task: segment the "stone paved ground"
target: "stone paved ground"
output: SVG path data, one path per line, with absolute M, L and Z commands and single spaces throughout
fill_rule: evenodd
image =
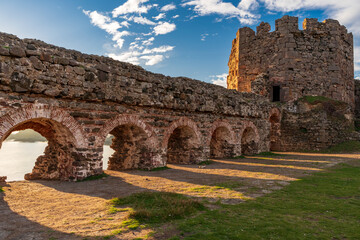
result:
M 5 192 L 0 194 L 0 239 L 28 240 L 33 239 L 84 239 L 85 235 L 91 237 L 89 239 L 110 234 L 112 230 L 118 228 L 119 224 L 126 218 L 126 213 L 120 212 L 112 215 L 108 213 L 107 201 L 112 198 L 126 196 L 136 192 L 149 191 L 169 191 L 207 199 L 211 202 L 219 199 L 223 202 L 231 204 L 238 203 L 246 199 L 253 198 L 275 191 L 295 180 L 317 171 L 321 171 L 340 162 L 344 162 L 360 158 L 360 154 L 343 154 L 339 155 L 327 154 L 310 154 L 282 153 L 281 156 L 261 157 L 252 157 L 241 159 L 214 160 L 214 163 L 201 168 L 196 165 L 169 165 L 170 169 L 152 172 L 142 171 L 106 171 L 110 176 L 103 179 L 84 182 L 30 181 L 13 182 L 4 187 Z M 153 230 L 145 229 L 130 231 L 117 236 L 112 239 L 133 239 L 137 237 L 142 237 Z

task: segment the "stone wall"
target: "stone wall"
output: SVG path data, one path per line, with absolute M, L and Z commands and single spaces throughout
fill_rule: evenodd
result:
M 248 27 L 240 28 L 234 41 L 229 61 L 228 88 L 244 92 L 251 92 L 255 88 L 261 94 L 271 99 L 272 86 L 280 86 L 281 90 L 280 99 L 285 102 L 295 100 L 307 95 L 320 95 L 345 102 L 354 107 L 354 76 L 353 53 L 353 35 L 335 20 L 326 20 L 322 23 L 314 19 L 305 19 L 303 23 L 303 30 L 299 30 L 297 17 L 284 16 L 276 21 L 276 30 L 271 33 L 269 23 L 261 23 L 257 28 L 257 33 Z M 269 77 L 261 86 L 260 92 L 258 84 L 252 85 L 259 74 L 265 74 Z
M 360 80 L 355 80 L 355 126 L 358 131 L 360 131 Z
M 218 86 L 182 77 L 174 78 L 149 72 L 140 67 L 127 63 L 116 61 L 110 58 L 83 54 L 79 52 L 68 50 L 47 44 L 40 41 L 26 39 L 21 40 L 14 36 L 2 33 L 0 37 L 0 72 L 1 76 L 0 91 L 6 92 L 34 94 L 60 99 L 74 99 L 95 102 L 107 101 L 122 104 L 155 108 L 163 108 L 182 111 L 211 112 L 221 114 L 255 117 L 261 113 L 261 109 L 266 106 L 266 101 L 252 94 L 241 93 L 230 91 Z M 258 104 L 248 104 L 252 101 Z
M 282 107 L 282 118 L 280 124 L 280 133 L 277 140 L 277 144 L 271 150 L 289 151 L 310 150 L 321 150 L 348 140 L 360 140 L 360 135 L 354 132 L 354 126 L 353 115 L 351 107 L 346 103 L 326 98 L 316 97 L 310 97 L 310 98 L 319 100 L 309 101 L 307 99 L 308 97 L 304 97 L 294 102 L 286 104 Z
M 114 139 L 111 146 L 116 152 L 110 157 L 109 168 L 117 170 L 160 167 L 172 162 L 186 164 L 196 163 L 206 160 L 210 157 L 230 157 L 244 153 L 251 154 L 269 150 L 269 139 L 270 127 L 269 116 L 272 106 L 265 97 L 249 93 L 241 93 L 210 84 L 185 78 L 173 78 L 148 72 L 140 67 L 99 56 L 88 55 L 46 44 L 40 41 L 27 39 L 22 40 L 12 35 L 0 33 L 0 145 L 11 132 L 30 128 L 38 132 L 48 139 L 49 144 L 43 156 L 38 157 L 32 173 L 27 175 L 27 179 L 47 179 L 76 180 L 102 173 L 102 160 L 103 144 L 108 134 L 114 134 Z

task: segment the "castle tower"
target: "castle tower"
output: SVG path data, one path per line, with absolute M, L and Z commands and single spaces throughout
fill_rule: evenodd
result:
M 353 52 L 353 37 L 344 26 L 340 25 L 338 21 L 329 19 L 319 23 L 317 19 L 305 19 L 303 23 L 303 30 L 299 30 L 297 17 L 284 16 L 276 21 L 276 29 L 271 33 L 269 23 L 261 23 L 257 28 L 257 32 L 247 27 L 239 29 L 232 43 L 232 48 L 229 60 L 229 74 L 227 80 L 228 89 L 235 89 L 242 92 L 254 92 L 265 96 L 274 101 L 292 101 L 306 95 L 320 95 L 346 102 L 354 106 L 354 75 Z

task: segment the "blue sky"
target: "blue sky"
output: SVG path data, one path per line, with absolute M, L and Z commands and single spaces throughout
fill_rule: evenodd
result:
M 355 76 L 360 78 L 360 0 L 241 0 L 176 0 L 172 1 L 138 0 L 31 0 L 0 0 L 0 31 L 14 34 L 22 38 L 35 38 L 53 44 L 91 54 L 103 55 L 140 65 L 150 71 L 172 76 L 184 76 L 218 84 L 223 84 L 228 70 L 227 64 L 232 42 L 238 28 L 248 26 L 254 29 L 261 21 L 270 22 L 273 31 L 275 20 L 286 14 L 299 17 L 299 27 L 306 17 L 317 18 L 321 21 L 328 18 L 337 19 L 353 33 L 355 38 Z

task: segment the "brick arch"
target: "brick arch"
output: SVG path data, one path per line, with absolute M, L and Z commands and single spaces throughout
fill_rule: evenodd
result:
M 168 145 L 168 142 L 170 137 L 176 128 L 181 127 L 187 127 L 191 128 L 194 132 L 198 142 L 200 145 L 201 139 L 201 135 L 196 123 L 190 119 L 185 117 L 183 117 L 172 123 L 166 131 L 164 135 L 164 139 L 163 140 L 162 145 L 164 149 L 167 149 Z
M 235 132 L 234 132 L 232 127 L 229 123 L 228 121 L 224 120 L 218 120 L 214 122 L 208 133 L 206 144 L 209 145 L 210 145 L 211 140 L 214 133 L 218 128 L 223 127 L 227 129 L 230 133 L 230 137 L 231 143 L 235 143 L 236 141 Z
M 207 145 L 210 150 L 210 158 L 223 158 L 232 157 L 236 155 L 236 144 L 235 135 L 232 126 L 225 120 L 216 120 L 213 124 L 209 131 L 207 138 Z
M 243 140 L 245 130 L 249 129 L 249 128 L 253 130 L 254 134 L 254 140 L 253 138 L 255 145 L 256 143 L 256 148 L 258 148 L 258 146 L 260 139 L 259 133 L 257 128 L 254 124 L 253 122 L 249 121 L 242 121 L 242 127 L 239 134 L 238 138 L 238 142 L 241 144 L 241 148 L 243 148 L 243 142 L 244 138 Z M 243 154 L 243 149 L 242 150 L 241 150 Z M 257 149 L 256 150 L 257 152 Z
M 269 112 L 269 116 L 268 119 L 269 117 L 269 121 L 271 117 L 275 115 L 278 116 L 278 122 L 282 121 L 281 120 L 282 114 L 281 116 L 281 111 L 277 108 L 272 108 Z
M 147 124 L 136 115 L 125 115 L 121 114 L 107 121 L 104 126 L 98 134 L 98 137 L 95 143 L 99 148 L 103 146 L 106 138 L 109 133 L 114 135 L 111 146 L 111 148 L 115 151 L 109 159 L 108 169 L 111 170 L 142 169 L 150 169 L 158 166 L 162 166 L 163 162 L 159 153 L 157 137 L 152 127 Z
M 2 143 L 11 133 L 12 129 L 21 124 L 25 122 L 30 121 L 33 119 L 46 119 L 57 122 L 66 128 L 71 134 L 74 139 L 73 143 L 75 147 L 80 148 L 86 147 L 86 141 L 83 132 L 82 127 L 69 113 L 63 110 L 52 107 L 48 105 L 40 104 L 36 103 L 24 107 L 20 109 L 13 110 L 6 114 L 0 117 L 0 148 Z
M 260 138 L 257 127 L 256 127 L 254 123 L 250 121 L 242 121 L 242 126 L 240 131 L 238 140 L 237 141 L 241 140 L 241 138 L 245 129 L 248 128 L 252 128 L 254 130 L 255 134 L 255 141 L 258 142 L 259 142 Z
M 156 140 L 153 128 L 140 119 L 140 117 L 136 115 L 123 115 L 121 114 L 105 122 L 104 127 L 103 127 L 98 134 L 98 137 L 95 143 L 96 146 L 101 147 L 103 146 L 107 136 L 113 129 L 119 126 L 128 124 L 136 126 L 140 128 L 146 133 L 147 137 L 152 140 L 148 143 L 151 144 L 154 148 L 156 145 Z

